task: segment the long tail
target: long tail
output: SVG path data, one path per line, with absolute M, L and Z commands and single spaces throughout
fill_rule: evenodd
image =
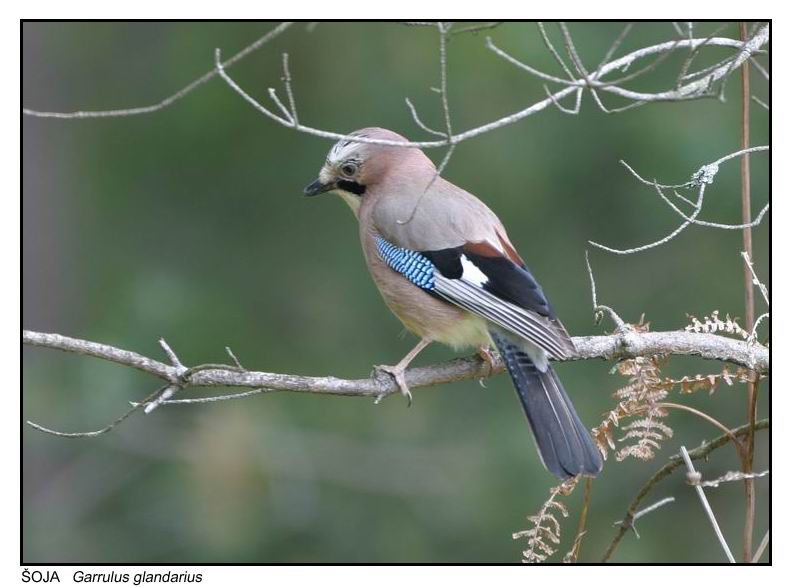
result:
M 601 454 L 594 444 L 589 432 L 581 422 L 557 375 L 549 364 L 538 366 L 527 353 L 520 341 L 514 341 L 504 333 L 491 331 L 491 336 L 496 344 L 513 382 L 533 433 L 543 465 L 561 480 L 581 473 L 593 476 L 598 474 L 602 467 Z M 547 370 L 541 371 L 540 366 L 545 366 Z

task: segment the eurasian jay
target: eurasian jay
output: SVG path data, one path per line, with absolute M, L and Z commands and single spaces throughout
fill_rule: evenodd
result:
M 411 397 L 403 375 L 407 366 L 428 343 L 438 341 L 456 349 L 472 346 L 486 359 L 491 344 L 498 349 L 513 382 L 535 438 L 541 460 L 549 471 L 561 479 L 581 474 L 594 476 L 602 469 L 602 459 L 588 431 L 581 422 L 548 359 L 563 359 L 576 349 L 534 277 L 511 244 L 503 224 L 485 204 L 471 194 L 438 176 L 434 164 L 420 149 L 341 140 L 332 147 L 317 179 L 303 191 L 310 196 L 334 191 L 349 205 L 359 222 L 359 234 L 368 269 L 388 307 L 409 330 L 421 338 L 418 344 L 395 366 L 379 366 L 394 377 L 404 395 Z M 406 142 L 404 137 L 382 128 L 367 128 L 351 133 L 355 137 Z

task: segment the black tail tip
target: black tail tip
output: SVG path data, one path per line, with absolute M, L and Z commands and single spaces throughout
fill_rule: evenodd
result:
M 587 454 L 583 460 L 575 464 L 568 462 L 563 462 L 557 459 L 554 463 L 542 462 L 546 467 L 554 476 L 563 481 L 581 475 L 589 477 L 597 477 L 603 469 L 603 460 L 599 451 L 593 446 L 590 448 L 593 449 L 592 454 Z

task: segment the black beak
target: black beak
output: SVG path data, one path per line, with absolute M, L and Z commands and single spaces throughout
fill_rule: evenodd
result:
M 337 187 L 336 183 L 332 182 L 327 184 L 322 184 L 319 179 L 309 185 L 305 187 L 303 191 L 306 196 L 316 196 L 329 191 L 336 189 Z

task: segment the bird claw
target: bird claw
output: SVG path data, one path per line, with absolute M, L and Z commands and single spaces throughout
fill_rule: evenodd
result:
M 493 373 L 497 365 L 497 360 L 493 352 L 487 347 L 479 347 L 477 350 L 477 354 L 486 364 L 488 368 L 487 377 L 490 377 Z
M 412 395 L 404 377 L 405 370 L 396 366 L 382 365 L 375 365 L 375 369 L 386 373 L 392 376 L 396 382 L 402 395 L 407 398 L 409 408 L 412 404 Z

